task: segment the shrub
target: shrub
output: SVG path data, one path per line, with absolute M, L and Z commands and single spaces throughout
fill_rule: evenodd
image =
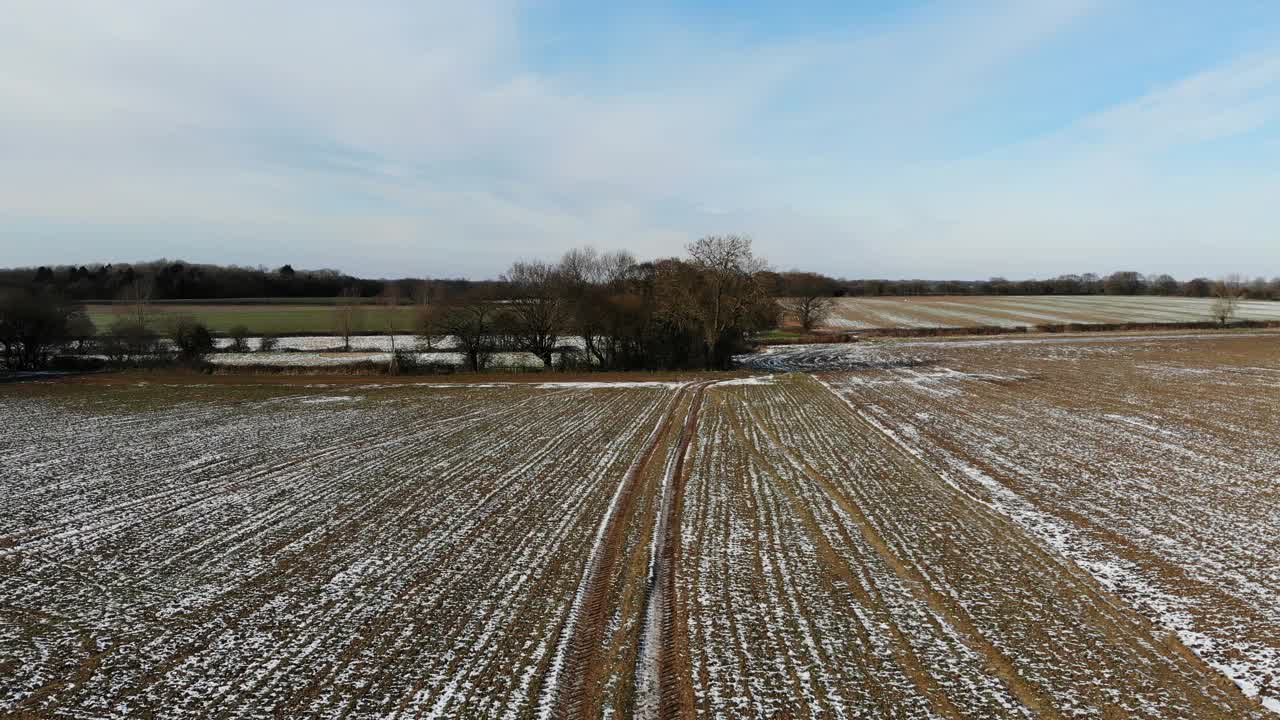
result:
M 278 339 L 275 335 L 265 334 L 259 338 L 259 352 L 271 352 L 275 351 L 278 345 Z
M 34 293 L 23 290 L 0 293 L 0 366 L 18 370 L 41 368 L 82 330 L 84 317 L 81 308 L 52 293 Z
M 189 361 L 198 361 L 214 350 L 213 336 L 204 324 L 189 318 L 181 318 L 175 322 L 172 335 L 174 345 L 183 359 Z
M 395 374 L 404 373 L 413 374 L 418 372 L 420 368 L 419 356 L 416 351 L 405 349 L 399 349 L 393 352 L 388 368 L 389 374 Z
M 228 333 L 231 342 L 228 348 L 229 352 L 244 353 L 249 351 L 248 339 L 250 335 L 249 329 L 245 325 L 241 324 L 231 327 Z
M 559 361 L 558 366 L 561 371 L 580 370 L 591 370 L 596 369 L 591 358 L 588 354 L 573 346 L 562 346 L 559 350 Z
M 108 336 L 100 342 L 102 352 L 110 361 L 118 363 L 137 360 L 143 357 L 160 354 L 159 336 L 144 324 L 129 319 L 122 319 L 112 324 Z

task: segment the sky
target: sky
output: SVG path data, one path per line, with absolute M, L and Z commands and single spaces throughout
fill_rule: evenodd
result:
M 613 2 L 470 0 L 463 2 L 254 2 L 9 0 L 0 16 L 0 266 L 172 259 L 252 265 L 337 268 L 364 276 L 494 277 L 516 259 L 554 259 L 570 247 L 627 248 L 643 258 L 675 255 L 704 234 L 745 233 L 776 270 L 807 269 L 844 277 L 1019 278 L 1125 269 L 1178 276 L 1280 275 L 1280 3 L 1265 1 L 964 0 L 957 2 Z

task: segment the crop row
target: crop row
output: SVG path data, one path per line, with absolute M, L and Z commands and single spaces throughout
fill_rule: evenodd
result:
M 1094 296 L 926 297 L 838 298 L 828 326 L 845 329 L 994 326 L 1009 327 L 1081 323 L 1162 323 L 1207 321 L 1213 319 L 1213 299 L 1207 298 L 1128 296 Z M 1234 318 L 1244 320 L 1280 320 L 1280 303 L 1264 301 L 1246 301 L 1239 304 Z
M 160 711 L 167 717 L 259 717 L 265 715 L 453 716 L 524 717 L 537 707 L 597 529 L 618 481 L 675 390 L 663 384 L 625 389 L 562 387 L 292 389 L 152 386 L 15 390 L 2 400 L 9 424 L 0 440 L 0 474 L 6 479 L 0 514 L 0 595 L 5 620 L 0 637 L 0 709 L 120 718 Z
M 1280 514 L 1276 503 L 1279 432 L 1280 336 L 1257 335 L 1151 339 L 1140 342 L 934 344 L 930 350 L 933 365 L 836 375 L 827 378 L 861 413 L 964 492 L 1014 518 L 1042 544 L 1075 561 L 1101 583 L 1251 694 L 1280 711 Z
M 823 385 L 806 376 L 789 376 L 776 382 L 711 389 L 683 510 L 688 548 L 681 571 L 693 658 L 691 676 L 700 716 L 887 717 L 1170 717 L 1242 717 L 1253 713 L 1224 678 L 1164 642 L 1162 631 L 1125 607 L 1070 562 L 1050 552 L 1016 523 L 924 466 Z

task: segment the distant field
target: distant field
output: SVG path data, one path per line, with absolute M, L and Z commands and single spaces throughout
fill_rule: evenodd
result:
M 929 296 L 925 297 L 861 298 L 840 298 L 831 319 L 826 324 L 829 329 L 842 330 L 889 328 L 994 326 L 1011 327 L 1075 323 L 1167 323 L 1211 320 L 1211 299 L 1171 297 L 1131 296 Z M 1237 320 L 1280 320 L 1280 302 L 1247 301 L 1240 304 Z
M 997 326 L 1010 327 L 1073 323 L 1172 323 L 1210 320 L 1211 299 L 1135 296 L 1014 296 L 1008 297 L 934 296 L 901 298 L 840 298 L 826 328 L 833 330 L 885 328 Z M 182 302 L 160 303 L 151 306 L 157 327 L 162 328 L 175 317 L 190 316 L 208 325 L 214 332 L 225 333 L 235 325 L 244 324 L 252 334 L 332 334 L 334 325 L 332 298 L 281 299 L 260 298 L 213 302 Z M 1250 301 L 1241 303 L 1237 320 L 1280 320 L 1280 302 Z M 86 307 L 99 332 L 105 332 L 126 308 L 105 303 L 90 303 Z M 358 310 L 357 329 L 362 332 L 385 332 L 385 307 L 365 306 Z M 413 331 L 414 308 L 406 306 L 395 309 L 395 330 L 402 332 Z
M 190 316 L 204 323 L 214 331 L 224 333 L 234 326 L 244 324 L 252 334 L 331 334 L 334 328 L 334 306 L 317 303 L 283 304 L 264 301 L 260 304 L 203 303 L 167 303 L 151 305 L 156 326 L 162 328 L 175 317 Z M 127 308 L 108 304 L 88 304 L 86 310 L 100 333 L 106 332 Z M 360 307 L 357 312 L 357 330 L 369 332 L 384 331 L 387 309 L 380 307 Z M 395 309 L 395 330 L 410 332 L 413 327 L 414 309 L 406 306 Z
M 337 297 L 244 297 L 238 298 L 182 299 L 159 301 L 167 305 L 210 305 L 215 306 L 238 305 L 295 305 L 332 306 L 337 304 Z M 357 304 L 373 305 L 378 303 L 378 298 L 372 297 L 362 297 L 354 299 Z M 103 305 L 120 304 L 109 300 L 86 300 L 88 304 Z

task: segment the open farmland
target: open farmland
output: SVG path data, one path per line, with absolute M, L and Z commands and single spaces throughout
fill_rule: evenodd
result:
M 164 327 L 169 320 L 180 317 L 191 317 L 204 324 L 213 332 L 224 333 L 239 325 L 246 326 L 251 334 L 314 334 L 333 333 L 335 325 L 335 310 L 331 298 L 326 304 L 321 302 L 203 303 L 154 303 L 147 307 L 153 326 Z M 365 303 L 353 315 L 353 332 L 386 332 L 386 313 L 394 312 L 393 328 L 404 333 L 414 329 L 414 308 L 406 306 L 393 309 Z M 129 305 L 91 303 L 86 305 L 86 311 L 99 333 L 108 332 L 112 324 L 129 313 Z
M 749 359 L 756 376 L 693 375 L 678 381 L 441 384 L 223 380 L 216 384 L 160 383 L 129 375 L 0 386 L 6 429 L 0 440 L 0 712 L 36 716 L 331 717 L 1263 718 L 1280 697 L 1280 476 L 1276 446 L 1280 335 L 1259 333 L 887 343 L 777 348 Z
M 825 327 L 835 330 L 895 328 L 995 326 L 1004 327 L 1028 327 L 1046 324 L 1091 323 L 1162 323 L 1210 321 L 1212 299 L 1146 296 L 925 296 L 917 297 L 840 297 Z M 167 318 L 194 317 L 215 332 L 225 333 L 237 324 L 246 326 L 251 334 L 320 335 L 334 331 L 334 310 L 331 299 L 307 303 L 279 301 L 202 303 L 157 303 L 148 307 L 158 328 L 165 325 Z M 354 316 L 355 332 L 385 333 L 387 308 L 367 303 Z M 1280 302 L 1243 301 L 1236 315 L 1239 320 L 1280 321 Z M 129 309 L 125 305 L 88 304 L 86 310 L 100 332 L 104 332 Z M 414 308 L 406 306 L 395 309 L 393 328 L 400 332 L 411 332 L 414 327 Z
M 276 338 L 275 351 L 261 352 L 261 338 L 247 338 L 248 352 L 229 352 L 230 338 L 217 338 L 214 345 L 220 350 L 208 356 L 207 360 L 213 365 L 243 367 L 257 366 L 311 368 L 336 368 L 364 363 L 386 364 L 392 359 L 391 350 L 411 351 L 418 362 L 425 364 L 463 366 L 466 361 L 465 355 L 459 351 L 456 339 L 449 336 L 432 336 L 429 351 L 423 338 L 415 335 L 399 334 L 394 336 L 382 335 L 355 336 L 350 339 L 350 351 L 343 351 L 343 338 L 331 336 L 295 336 Z M 535 355 L 529 352 L 507 351 L 491 353 L 490 364 L 496 368 L 542 368 L 544 363 Z M 581 337 L 561 337 L 561 347 L 583 348 Z M 562 353 L 554 352 L 553 362 L 559 363 Z
M 956 492 L 1013 520 L 1042 547 L 1068 559 L 1158 627 L 1171 631 L 1194 653 L 1280 712 L 1280 461 L 1276 440 L 1280 427 L 1280 335 L 1234 334 L 894 343 L 781 349 L 753 360 L 763 366 L 809 368 L 859 416 Z
M 454 716 L 519 717 L 537 705 L 567 662 L 562 642 L 603 516 L 618 502 L 616 487 L 678 395 L 668 384 L 608 389 L 518 386 L 391 389 L 243 387 L 81 386 L 5 389 L 6 432 L 0 442 L 0 469 L 5 481 L 0 546 L 3 633 L 0 637 L 0 709 L 108 718 L 155 712 L 171 717 L 258 716 L 265 714 Z M 645 517 L 643 497 L 635 497 L 632 512 L 610 527 L 620 541 Z
M 961 327 L 991 326 L 1010 327 L 1029 327 L 1038 325 L 1116 323 L 1171 323 L 1211 321 L 1212 299 L 1150 296 L 1090 296 L 947 296 L 838 298 L 826 326 L 831 329 L 846 330 L 889 328 Z M 1262 301 L 1242 301 L 1235 319 L 1265 321 L 1280 321 L 1280 302 Z

